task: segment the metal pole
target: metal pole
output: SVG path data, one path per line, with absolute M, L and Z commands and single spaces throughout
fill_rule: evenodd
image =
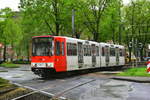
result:
M 72 38 L 75 34 L 75 11 L 76 10 L 72 9 Z
M 118 34 L 119 32 L 118 36 L 119 34 L 118 39 L 119 37 L 118 41 L 119 39 L 119 44 L 121 44 L 121 1 L 119 1 L 119 31 Z
M 135 41 L 136 43 L 135 47 L 136 45 L 135 49 L 136 61 L 136 65 L 135 65 L 137 68 L 138 64 L 138 60 L 137 62 L 138 58 L 138 42 L 137 37 Z

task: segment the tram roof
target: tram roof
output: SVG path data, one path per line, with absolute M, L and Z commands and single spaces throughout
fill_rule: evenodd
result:
M 65 38 L 71 40 L 79 41 L 84 42 L 88 41 L 89 43 L 93 43 L 98 44 L 112 46 L 110 45 L 114 45 L 114 47 L 124 48 L 124 46 L 120 45 L 113 44 L 101 42 L 100 43 L 98 42 L 86 40 L 79 39 L 70 37 L 62 36 L 58 36 L 48 35 L 45 35 L 41 36 L 34 36 L 31 38 L 42 37 L 60 37 Z

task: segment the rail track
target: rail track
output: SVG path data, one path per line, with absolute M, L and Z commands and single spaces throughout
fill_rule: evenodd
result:
M 62 97 L 62 95 L 72 90 L 81 86 L 89 83 L 95 81 L 95 79 L 94 79 L 84 82 L 81 83 L 71 87 L 65 90 L 63 90 L 56 94 L 53 94 L 43 91 L 49 89 L 56 86 L 57 85 L 49 86 L 45 87 L 41 89 L 35 89 L 27 86 L 23 86 L 19 84 L 15 83 L 17 85 L 22 87 L 27 88 L 32 90 L 32 92 L 19 96 L 11 100 L 31 100 L 28 98 L 31 98 L 29 97 L 34 95 L 32 94 L 39 94 L 40 93 L 44 95 L 42 96 L 47 96 L 50 100 L 57 99 L 58 98 L 62 100 L 66 100 L 66 98 L 64 97 Z M 32 98 L 34 97 L 30 97 Z M 26 99 L 27 97 L 28 99 Z
M 41 95 L 42 98 L 42 96 L 46 98 L 41 100 L 50 100 L 48 99 L 52 100 L 58 98 L 64 100 L 66 100 L 65 96 L 64 98 L 63 95 L 64 94 L 72 90 L 84 85 L 89 83 L 95 81 L 95 79 L 90 79 L 92 80 L 86 81 L 81 83 L 70 87 L 66 89 L 62 90 L 55 94 L 54 94 L 47 92 L 43 91 L 46 90 L 56 87 L 58 85 L 62 85 L 62 82 L 61 82 L 58 84 L 50 85 L 45 87 L 41 89 L 36 89 L 31 87 L 25 86 L 22 85 L 17 83 L 12 83 L 14 84 L 21 87 L 27 88 L 31 90 L 32 90 L 32 92 L 22 95 L 11 100 L 33 100 L 34 96 L 37 95 Z M 132 66 L 134 65 L 131 64 L 129 64 L 121 68 L 116 69 L 118 70 L 124 70 L 131 67 Z M 101 71 L 105 71 L 104 70 L 94 69 L 86 72 L 84 73 L 89 73 Z M 108 68 L 104 69 L 110 71 L 114 71 L 114 69 Z M 77 80 L 80 78 L 75 78 L 75 80 Z M 78 74 L 75 75 L 82 75 L 78 73 Z M 141 65 L 144 65 L 142 62 Z M 67 80 L 64 81 L 67 82 Z M 33 99 L 28 99 L 31 98 Z

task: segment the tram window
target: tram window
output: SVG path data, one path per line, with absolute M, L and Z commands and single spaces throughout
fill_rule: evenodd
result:
M 89 49 L 89 56 L 91 56 L 91 47 L 90 45 L 88 51 Z
M 115 56 L 115 48 L 110 48 L 110 56 Z
M 72 55 L 75 56 L 77 55 L 77 47 L 75 43 L 70 45 L 72 45 Z
M 122 56 L 125 56 L 125 49 L 122 49 Z
M 96 56 L 96 48 L 93 44 L 91 49 L 92 51 L 92 56 Z
M 62 54 L 64 57 L 64 42 L 62 42 Z
M 61 46 L 59 41 L 57 41 L 56 44 L 56 50 L 55 48 L 56 51 L 55 52 L 57 56 L 61 55 L 62 54 L 61 51 L 61 47 L 59 46 Z
M 70 43 L 67 43 L 67 55 L 70 56 L 71 54 L 70 47 Z
M 84 45 L 84 56 L 88 56 L 88 45 Z
M 105 56 L 105 51 L 103 46 L 102 49 L 102 56 Z
M 84 56 L 86 56 L 86 45 L 84 45 Z
M 84 47 L 84 56 L 86 56 L 86 45 L 82 46 Z
M 120 56 L 123 56 L 123 50 L 121 49 L 119 50 Z
M 96 46 L 96 56 L 99 56 L 99 48 L 100 47 Z
M 70 56 L 76 56 L 77 54 L 77 45 L 74 43 L 67 43 L 67 55 Z
M 68 55 L 72 56 L 72 45 L 73 44 L 69 43 L 69 50 L 70 54 Z

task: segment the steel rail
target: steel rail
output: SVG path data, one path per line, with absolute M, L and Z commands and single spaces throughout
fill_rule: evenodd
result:
M 51 100 L 56 99 L 60 97 L 64 94 L 71 90 L 72 90 L 78 87 L 82 86 L 91 82 L 96 81 L 96 79 L 94 79 L 89 81 L 88 81 L 77 85 L 63 91 L 57 94 L 50 99 Z
M 16 100 L 26 97 L 35 93 L 41 92 L 40 93 L 46 94 L 52 97 L 54 96 L 54 94 L 43 91 L 44 90 L 50 89 L 51 87 L 55 87 L 59 84 L 56 85 L 47 86 L 39 90 L 40 89 L 35 89 L 31 87 L 27 86 L 23 86 L 23 85 L 17 83 L 11 82 L 11 83 L 16 85 L 22 87 L 33 90 L 33 92 L 28 93 L 17 97 L 11 100 Z M 58 98 L 65 100 L 67 98 L 61 97 Z M 75 78 L 77 79 L 73 79 L 75 80 L 79 79 L 79 77 Z M 60 84 L 59 85 L 63 84 L 62 83 Z M 66 81 L 65 80 L 65 82 L 66 82 Z M 68 81 L 67 80 L 67 82 L 68 82 Z

